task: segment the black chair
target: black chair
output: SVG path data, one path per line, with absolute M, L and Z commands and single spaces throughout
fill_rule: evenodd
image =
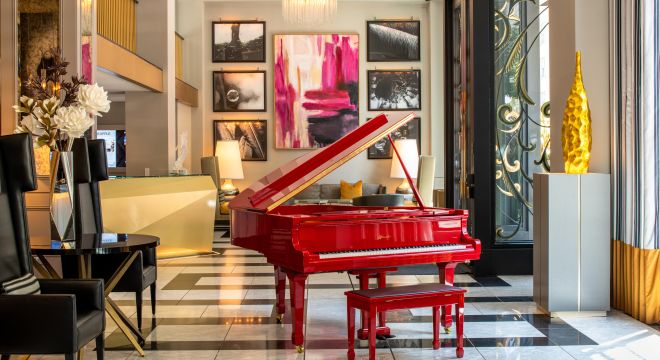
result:
M 74 194 L 75 214 L 75 229 L 78 234 L 103 233 L 103 225 L 100 199 L 99 182 L 108 180 L 105 140 L 96 140 L 76 139 L 73 146 L 74 160 L 74 182 L 77 188 Z M 142 323 L 142 292 L 150 286 L 152 315 L 156 313 L 156 291 L 157 265 L 155 249 L 148 249 L 138 253 L 138 257 L 124 275 L 114 289 L 115 292 L 134 292 L 136 296 L 136 304 L 138 328 L 141 329 Z M 108 254 L 106 255 L 95 255 L 91 257 L 92 271 L 92 277 L 101 278 L 108 281 L 126 258 L 128 254 Z M 78 271 L 76 259 L 64 256 L 62 260 L 65 277 L 75 277 Z
M 0 353 L 5 360 L 12 354 L 65 354 L 66 359 L 73 359 L 75 353 L 92 340 L 96 339 L 97 359 L 103 359 L 105 319 L 104 312 L 103 280 L 39 280 L 41 294 L 31 295 L 0 295 L 0 318 L 2 322 L 0 329 Z M 31 137 L 25 133 L 0 137 L 0 282 L 4 282 L 32 272 L 32 260 L 29 242 L 24 196 L 24 192 L 37 189 Z

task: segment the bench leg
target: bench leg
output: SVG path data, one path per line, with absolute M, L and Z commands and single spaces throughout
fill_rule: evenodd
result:
M 350 302 L 347 302 L 347 309 L 348 331 L 348 349 L 347 354 L 348 360 L 353 360 L 355 357 L 355 353 L 354 349 L 355 343 L 355 310 Z
M 435 305 L 432 309 L 433 317 L 433 349 L 435 350 L 439 349 L 440 345 L 439 344 L 439 327 L 440 311 L 440 307 Z
M 379 321 L 378 335 L 383 335 L 388 336 L 390 332 L 386 325 L 386 312 L 383 311 L 378 313 Z M 387 286 L 386 283 L 386 273 L 384 272 L 379 272 L 378 275 L 378 287 L 380 288 L 384 288 Z M 384 332 L 387 332 L 387 334 L 384 334 Z M 386 331 L 385 330 L 384 328 L 386 328 Z M 383 332 L 383 334 L 380 333 Z
M 458 304 L 454 307 L 456 307 L 456 315 L 457 347 L 456 354 L 458 358 L 462 358 L 464 354 L 463 343 L 463 336 L 464 314 L 464 296 L 460 296 Z
M 276 298 L 277 322 L 282 323 L 285 310 L 285 294 L 286 278 L 286 274 L 277 266 L 275 266 L 275 272 Z
M 437 263 L 439 271 L 439 283 L 453 286 L 454 280 L 455 267 L 457 266 L 457 263 Z M 442 311 L 442 315 L 441 322 L 444 328 L 446 334 L 451 332 L 452 318 L 452 313 L 451 306 L 443 306 Z
M 386 287 L 386 271 L 375 271 L 374 273 L 358 275 L 360 290 L 365 290 L 369 289 L 369 278 L 374 277 L 377 279 L 378 288 L 382 288 Z M 379 325 L 376 329 L 376 337 L 394 337 L 390 335 L 390 328 L 386 326 L 386 317 L 385 312 L 378 313 L 379 321 Z M 367 326 L 368 328 L 368 319 L 364 312 L 361 312 L 361 327 L 357 333 L 358 339 L 367 340 L 369 336 Z
M 369 360 L 376 360 L 376 330 L 375 332 L 376 326 L 376 313 L 373 308 L 368 312 L 369 324 Z

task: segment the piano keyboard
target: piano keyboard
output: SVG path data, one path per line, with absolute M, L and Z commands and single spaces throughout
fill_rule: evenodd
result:
M 401 254 L 422 253 L 427 252 L 438 251 L 457 250 L 466 249 L 469 245 L 461 244 L 436 244 L 438 245 L 407 247 L 394 248 L 376 249 L 372 249 L 337 252 L 329 252 L 319 253 L 319 259 L 330 259 L 348 257 L 354 257 Z

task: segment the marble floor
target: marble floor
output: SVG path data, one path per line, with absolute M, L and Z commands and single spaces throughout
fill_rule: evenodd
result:
M 146 337 L 146 359 L 344 359 L 346 352 L 346 316 L 344 292 L 357 286 L 356 279 L 345 273 L 314 274 L 308 278 L 305 327 L 305 352 L 298 355 L 290 341 L 291 319 L 286 315 L 282 324 L 277 323 L 274 308 L 274 283 L 271 266 L 257 253 L 231 246 L 225 233 L 217 233 L 215 243 L 216 255 L 159 261 L 158 278 L 157 313 L 152 318 L 149 301 L 145 301 L 143 331 Z M 617 359 L 660 359 L 660 330 L 643 324 L 617 311 L 610 312 L 607 317 L 579 317 L 551 318 L 541 313 L 532 300 L 532 280 L 530 276 L 502 276 L 490 278 L 474 278 L 469 275 L 457 275 L 456 284 L 467 289 L 465 325 L 465 359 L 531 359 L 536 360 L 589 359 L 594 360 Z M 431 347 L 431 309 L 414 309 L 388 313 L 389 325 L 396 337 L 378 342 L 378 359 L 455 359 L 455 333 L 442 334 L 443 348 L 434 352 Z M 139 359 L 112 322 L 107 321 L 106 359 Z M 417 275 L 409 269 L 388 277 L 388 284 L 399 285 L 438 281 L 435 275 Z M 116 293 L 111 295 L 128 315 L 135 321 L 134 294 Z M 358 342 L 357 358 L 367 358 L 366 342 Z M 90 343 L 85 354 L 85 359 L 96 359 L 94 348 Z M 56 359 L 55 355 L 36 357 L 32 359 Z M 150 299 L 147 290 L 144 297 Z

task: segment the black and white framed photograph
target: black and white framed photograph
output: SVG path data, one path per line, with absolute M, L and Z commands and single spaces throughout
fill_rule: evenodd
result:
M 404 61 L 420 61 L 420 21 L 413 20 L 403 21 L 375 21 L 367 21 L 367 61 L 371 62 Z
M 265 21 L 218 21 L 212 23 L 212 61 L 215 63 L 238 62 L 265 62 L 266 47 L 265 36 Z
M 421 118 L 416 117 L 390 134 L 393 140 L 404 139 L 413 139 L 417 140 L 417 145 L 418 153 L 421 154 Z M 374 144 L 368 148 L 367 154 L 369 159 L 391 159 L 393 155 L 391 144 L 387 137 L 383 137 Z
M 213 71 L 213 112 L 262 112 L 266 111 L 266 71 Z
M 267 120 L 214 120 L 214 152 L 215 154 L 215 145 L 217 141 L 234 140 L 238 141 L 242 161 L 267 161 Z
M 368 110 L 372 111 L 381 110 L 387 110 L 391 111 L 400 110 L 421 110 L 421 70 L 370 70 L 367 72 L 368 86 Z

